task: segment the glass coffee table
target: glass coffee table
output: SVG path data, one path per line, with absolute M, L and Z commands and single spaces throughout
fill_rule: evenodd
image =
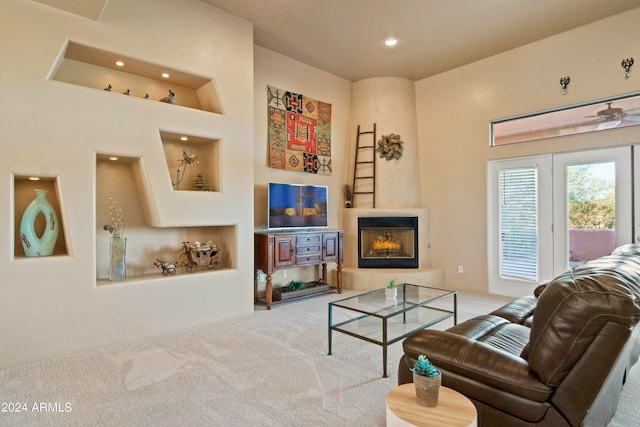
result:
M 398 284 L 397 298 L 386 298 L 384 288 L 328 303 L 328 355 L 332 355 L 332 332 L 336 331 L 382 346 L 383 354 L 383 377 L 387 378 L 387 346 L 405 338 L 412 333 L 433 326 L 452 317 L 453 325 L 457 324 L 457 292 L 449 290 L 409 284 Z

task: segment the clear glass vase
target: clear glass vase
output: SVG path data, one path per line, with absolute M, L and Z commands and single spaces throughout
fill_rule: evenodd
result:
M 110 280 L 113 281 L 126 280 L 126 247 L 127 237 L 111 237 L 110 242 Z

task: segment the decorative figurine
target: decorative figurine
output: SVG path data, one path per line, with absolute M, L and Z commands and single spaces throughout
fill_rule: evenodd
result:
M 177 270 L 181 269 L 189 273 L 196 271 L 201 267 L 208 269 L 220 269 L 223 265 L 223 259 L 222 254 L 217 245 L 211 241 L 207 241 L 206 244 L 199 242 L 190 243 L 185 241 L 181 243 L 183 247 L 163 259 L 157 258 L 154 262 L 154 266 L 162 269 L 162 276 L 171 276 L 175 275 Z
M 162 261 L 160 259 L 156 259 L 156 261 L 154 261 L 154 265 L 157 267 L 162 269 L 162 275 L 165 276 L 174 276 L 176 272 L 176 268 L 175 264 Z
M 182 159 L 178 159 L 179 165 L 176 174 L 176 182 L 172 182 L 176 190 L 179 190 L 179 186 L 183 179 L 188 165 L 195 161 L 195 165 L 199 165 L 198 155 L 194 154 L 190 156 L 183 149 Z
M 109 85 L 102 90 L 108 91 L 111 91 L 112 90 L 112 86 L 111 84 L 107 84 Z
M 170 90 L 169 91 L 169 96 L 164 98 L 160 99 L 160 102 L 163 102 L 171 104 L 176 104 L 175 97 L 175 93 Z
M 201 175 L 203 174 L 198 174 L 196 178 L 195 177 L 195 182 L 194 184 L 196 189 L 200 191 L 202 191 L 205 185 L 203 176 Z

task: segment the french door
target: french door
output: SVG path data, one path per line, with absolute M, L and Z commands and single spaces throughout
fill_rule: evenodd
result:
M 554 276 L 592 259 L 608 254 L 619 245 L 632 242 L 633 238 L 632 177 L 632 147 L 614 148 L 558 154 L 553 156 L 554 238 Z
M 488 267 L 490 292 L 514 297 L 531 294 L 539 283 L 589 260 L 610 253 L 616 246 L 633 241 L 633 146 L 492 161 L 488 165 Z

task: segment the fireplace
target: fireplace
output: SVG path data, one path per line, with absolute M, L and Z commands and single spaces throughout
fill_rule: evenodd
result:
M 358 268 L 418 268 L 419 264 L 418 251 L 418 217 L 358 217 Z

